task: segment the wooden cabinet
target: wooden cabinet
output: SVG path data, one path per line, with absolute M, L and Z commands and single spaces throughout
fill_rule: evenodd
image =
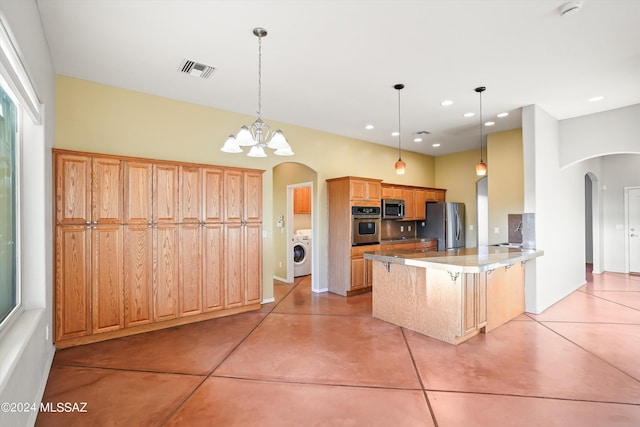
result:
M 521 262 L 517 262 L 506 267 L 500 267 L 487 272 L 487 290 L 488 308 L 486 332 L 488 332 L 524 313 L 525 306 L 524 287 L 524 267 Z
M 364 259 L 363 256 L 365 252 L 376 251 L 380 250 L 381 245 L 368 245 L 366 246 L 362 246 L 352 247 L 351 254 L 351 287 L 350 292 L 371 288 L 372 284 L 372 261 Z
M 57 340 L 81 337 L 124 328 L 123 271 L 122 185 L 122 169 L 120 160 L 104 157 L 93 157 L 72 153 L 55 157 L 56 242 L 55 271 L 55 336 Z
M 294 188 L 293 195 L 294 214 L 311 214 L 311 196 L 310 198 L 311 188 L 309 187 L 302 187 L 298 188 Z
M 62 348 L 259 308 L 262 297 L 262 171 L 74 152 L 54 149 L 56 227 L 55 232 L 55 346 Z
M 367 275 L 368 263 L 364 262 L 362 255 L 352 257 L 352 250 L 358 251 L 357 247 L 352 247 L 352 224 L 351 207 L 356 206 L 380 206 L 381 186 L 381 181 L 366 178 L 350 177 L 327 179 L 328 197 L 329 227 L 328 256 L 328 285 L 329 291 L 340 295 L 347 296 L 362 292 L 369 289 Z M 371 246 L 366 246 L 372 251 Z
M 415 210 L 416 206 L 415 201 L 415 189 L 411 188 L 406 188 L 403 190 L 403 194 L 402 198 L 405 202 L 405 215 L 404 220 L 416 220 L 416 214 Z
M 403 200 L 403 187 L 393 186 L 382 184 L 381 190 L 382 194 L 382 199 L 390 199 Z
M 487 277 L 486 273 L 479 273 L 475 274 L 465 273 L 460 275 L 462 276 L 462 315 L 461 328 L 459 336 L 464 338 L 470 334 L 475 334 L 487 324 Z
M 375 202 L 379 204 L 381 197 L 381 180 L 376 180 L 360 178 L 352 178 L 349 180 L 350 186 L 350 197 L 352 202 Z
M 427 194 L 427 190 L 418 188 L 419 189 L 415 189 L 414 196 L 414 212 L 415 212 L 414 216 L 415 220 L 421 221 L 426 219 L 426 208 Z

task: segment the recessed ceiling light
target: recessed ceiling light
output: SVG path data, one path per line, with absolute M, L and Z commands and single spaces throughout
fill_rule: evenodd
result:
M 421 138 L 414 138 L 414 139 L 413 141 L 417 143 L 421 142 L 424 140 Z
M 589 99 L 588 98 L 588 102 L 596 102 L 600 101 L 605 98 L 602 96 L 596 96 L 594 97 L 593 97 Z
M 449 106 L 453 104 L 453 101 L 449 100 L 445 100 L 441 102 L 441 106 Z
M 374 126 L 371 124 L 367 124 L 366 126 L 365 124 L 365 129 L 368 130 L 374 129 Z
M 497 117 L 502 118 L 507 116 L 510 114 L 507 112 L 503 112 L 498 114 L 497 113 Z
M 395 131 L 390 135 L 394 136 L 394 137 L 399 135 L 399 132 Z
M 485 123 L 485 126 L 492 126 L 496 123 L 492 121 L 489 121 Z
M 472 117 L 476 114 L 472 112 L 468 112 L 463 115 L 465 117 Z
M 437 147 L 435 148 L 440 147 L 441 144 L 439 143 L 434 143 L 433 145 L 432 143 L 432 147 Z

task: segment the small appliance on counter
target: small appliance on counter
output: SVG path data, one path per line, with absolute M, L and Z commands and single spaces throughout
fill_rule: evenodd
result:
M 384 199 L 381 201 L 382 215 L 382 219 L 403 219 L 405 216 L 405 200 L 389 199 Z
M 426 221 L 422 222 L 418 220 L 417 231 L 418 238 L 436 238 L 438 251 L 465 247 L 465 207 L 463 203 L 447 202 L 428 202 L 426 205 Z

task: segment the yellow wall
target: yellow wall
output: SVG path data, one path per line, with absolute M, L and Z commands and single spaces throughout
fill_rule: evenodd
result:
M 489 244 L 508 242 L 507 215 L 511 213 L 523 213 L 524 203 L 524 187 L 522 133 L 521 129 L 494 133 L 487 136 L 487 149 L 485 160 L 488 166 L 489 234 Z M 466 213 L 466 247 L 477 247 L 476 190 L 476 182 L 478 178 L 475 173 L 475 165 L 479 160 L 479 149 L 437 157 L 435 162 L 436 172 L 436 187 L 447 188 L 447 201 L 460 202 L 465 203 Z M 498 234 L 494 233 L 497 226 Z M 473 230 L 469 229 L 472 224 Z
M 487 136 L 488 163 L 489 213 L 489 244 L 508 242 L 508 214 L 522 214 L 524 207 L 524 187 L 522 131 L 519 129 L 508 131 L 491 134 Z
M 271 156 L 260 159 L 250 158 L 241 154 L 226 154 L 219 150 L 228 135 L 236 132 L 241 125 L 251 123 L 256 117 L 247 116 L 63 76 L 57 76 L 56 81 L 56 117 L 55 146 L 59 148 L 104 153 L 252 168 L 265 170 L 263 181 L 263 227 L 267 234 L 263 241 L 263 278 L 264 288 L 263 297 L 267 299 L 273 296 L 272 279 L 274 272 L 274 246 L 273 233 L 276 228 L 273 213 L 273 169 L 277 164 L 293 161 L 303 164 L 317 172 L 317 187 L 314 192 L 314 258 L 320 267 L 316 278 L 322 287 L 326 286 L 327 236 L 326 179 L 349 175 L 381 179 L 390 183 L 424 186 L 435 186 L 435 162 L 433 157 L 410 152 L 403 152 L 403 159 L 407 164 L 407 175 L 397 176 L 393 169 L 397 156 L 397 149 L 277 122 L 264 118 L 273 127 L 282 129 L 296 153 L 294 157 Z

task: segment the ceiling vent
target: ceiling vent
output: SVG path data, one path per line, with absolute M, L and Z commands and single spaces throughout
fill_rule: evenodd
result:
M 215 69 L 214 67 L 189 60 L 184 59 L 180 66 L 179 71 L 193 76 L 202 78 L 207 79 L 212 75 Z

